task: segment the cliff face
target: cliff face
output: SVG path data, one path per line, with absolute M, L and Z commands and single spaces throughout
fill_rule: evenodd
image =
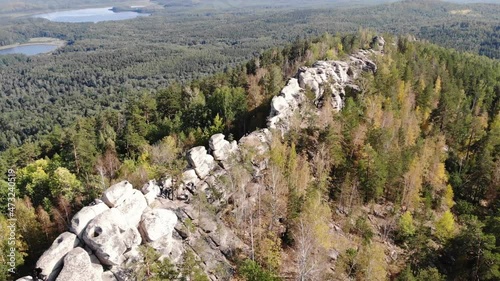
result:
M 379 55 L 382 51 L 361 50 L 344 61 L 318 61 L 311 67 L 302 67 L 282 90 L 280 94 L 272 99 L 271 112 L 268 121 L 268 128 L 252 132 L 238 141 L 228 142 L 221 133 L 210 137 L 208 152 L 203 146 L 193 148 L 186 153 L 189 165 L 178 179 L 167 176 L 159 182 L 153 180 L 141 187 L 134 187 L 125 180 L 110 187 L 91 205 L 83 208 L 73 217 L 68 231 L 60 235 L 38 261 L 36 265 L 39 280 L 135 280 L 131 273 L 141 259 L 140 245 L 149 245 L 176 265 L 180 264 L 187 252 L 193 253 L 203 270 L 211 280 L 229 280 L 234 273 L 234 261 L 251 255 L 252 246 L 245 237 L 251 235 L 234 229 L 234 223 L 228 223 L 224 216 L 228 213 L 243 213 L 260 200 L 259 194 L 269 192 L 268 187 L 260 180 L 268 167 L 268 152 L 272 141 L 291 130 L 294 116 L 305 114 L 304 105 L 320 107 L 326 102 L 330 103 L 332 110 L 337 111 L 342 109 L 347 87 L 357 90 L 356 80 L 363 71 L 375 72 L 377 68 L 369 56 Z M 373 41 L 378 50 L 383 49 L 384 42 L 382 38 L 377 38 Z M 242 168 L 242 161 L 249 157 L 253 166 Z M 32 277 L 25 277 L 18 280 L 33 280 Z M 245 197 L 240 194 L 239 189 L 244 190 Z

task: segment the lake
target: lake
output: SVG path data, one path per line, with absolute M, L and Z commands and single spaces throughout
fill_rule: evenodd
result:
M 55 50 L 59 47 L 58 45 L 50 44 L 34 44 L 32 45 L 22 45 L 6 49 L 4 49 L 0 50 L 0 55 L 13 54 L 24 54 L 30 56 L 45 53 L 51 52 Z
M 147 16 L 151 14 L 132 12 L 134 11 L 115 12 L 111 11 L 112 7 L 107 8 L 98 8 L 84 9 L 63 11 L 43 14 L 37 15 L 34 17 L 44 18 L 54 22 L 80 23 L 85 22 L 93 22 L 95 23 L 105 21 L 114 21 L 132 19 L 141 16 Z

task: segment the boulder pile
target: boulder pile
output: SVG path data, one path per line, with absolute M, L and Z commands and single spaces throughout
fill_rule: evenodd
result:
M 109 187 L 103 194 L 101 198 L 95 200 L 94 204 L 83 208 L 72 217 L 68 233 L 64 232 L 55 239 L 52 245 L 39 259 L 36 264 L 37 278 L 50 281 L 85 280 L 122 280 L 114 274 L 132 258 L 138 258 L 139 253 L 137 250 L 139 245 L 150 243 L 163 239 L 166 247 L 172 249 L 171 245 L 175 244 L 172 237 L 172 233 L 177 222 L 177 217 L 172 210 L 151 208 L 146 197 L 152 192 L 158 192 L 151 183 L 142 189 L 146 194 L 133 188 L 129 182 L 123 181 Z M 30 280 L 29 276 L 18 280 Z M 111 268 L 105 272 L 104 268 Z

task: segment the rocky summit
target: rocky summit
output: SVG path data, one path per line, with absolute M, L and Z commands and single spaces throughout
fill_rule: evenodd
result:
M 250 204 L 257 204 L 258 190 L 266 190 L 266 186 L 259 179 L 266 166 L 268 159 L 262 157 L 268 150 L 273 139 L 290 130 L 290 123 L 293 115 L 299 113 L 305 103 L 318 107 L 327 99 L 335 112 L 342 109 L 346 86 L 355 88 L 354 83 L 362 71 L 376 72 L 377 68 L 371 57 L 382 53 L 384 42 L 380 36 L 376 41 L 377 50 L 362 50 L 348 57 L 347 61 L 318 61 L 310 67 L 302 67 L 272 101 L 267 128 L 249 133 L 238 141 L 226 141 L 224 134 L 216 134 L 209 138 L 208 150 L 203 146 L 195 147 L 186 152 L 187 166 L 177 182 L 167 175 L 161 181 L 151 180 L 142 187 L 134 186 L 128 181 L 118 182 L 108 188 L 101 197 L 75 214 L 71 220 L 68 231 L 61 234 L 37 261 L 36 270 L 38 280 L 59 281 L 67 280 L 118 281 L 133 280 L 129 269 L 139 266 L 135 261 L 141 258 L 139 245 L 149 245 L 158 251 L 162 258 L 168 258 L 174 265 L 179 263 L 187 250 L 192 251 L 201 262 L 203 270 L 211 280 L 227 280 L 234 270 L 233 260 L 239 255 L 250 256 L 250 245 L 244 243 L 230 226 L 223 220 L 222 215 L 211 212 L 210 208 L 193 207 L 194 194 L 203 193 L 208 206 L 220 206 L 232 201 L 233 212 L 244 210 Z M 239 170 L 237 178 L 232 165 L 248 155 L 253 156 L 251 169 Z M 249 198 L 234 198 L 235 186 L 243 186 L 248 192 Z M 311 98 L 305 94 L 309 90 L 314 94 Z M 17 280 L 34 280 L 28 276 Z

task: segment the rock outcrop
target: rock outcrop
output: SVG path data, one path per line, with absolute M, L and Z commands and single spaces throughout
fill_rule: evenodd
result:
M 302 103 L 311 98 L 315 105 L 319 106 L 325 98 L 325 93 L 332 95 L 329 99 L 334 110 L 340 111 L 344 104 L 345 91 L 346 87 L 352 87 L 354 80 L 358 78 L 361 72 L 366 71 L 375 72 L 377 69 L 376 64 L 368 57 L 372 54 L 377 52 L 373 50 L 362 50 L 350 56 L 348 61 L 319 61 L 313 64 L 312 67 L 301 67 L 295 77 L 290 79 L 279 95 L 274 97 L 271 102 L 271 110 L 267 125 L 271 129 L 277 129 L 284 133 L 290 130 L 291 119 Z M 374 40 L 374 44 L 382 48 L 385 43 L 381 37 L 378 39 Z M 311 91 L 313 96 L 309 97 L 306 91 Z
M 249 254 L 249 247 L 223 221 L 222 214 L 212 213 L 206 208 L 194 208 L 190 199 L 203 200 L 212 207 L 232 205 L 235 212 L 249 210 L 257 201 L 257 195 L 267 189 L 261 180 L 268 166 L 268 153 L 275 129 L 283 134 L 290 130 L 293 116 L 302 114 L 302 106 L 307 102 L 319 107 L 328 100 L 336 112 L 342 108 L 347 87 L 355 88 L 353 83 L 362 71 L 376 71 L 377 67 L 369 57 L 383 49 L 385 42 L 380 36 L 372 41 L 373 50 L 362 51 L 350 56 L 348 61 L 318 61 L 310 67 L 302 67 L 277 96 L 272 99 L 267 128 L 252 132 L 237 141 L 228 142 L 223 134 L 214 134 L 208 142 L 209 150 L 202 146 L 191 148 L 186 155 L 188 166 L 177 181 L 167 175 L 160 181 L 151 180 L 137 191 L 128 180 L 111 185 L 94 204 L 83 208 L 71 219 L 70 232 L 62 233 L 36 263 L 42 277 L 51 280 L 81 280 L 124 281 L 133 280 L 129 271 L 129 267 L 141 259 L 138 245 L 145 244 L 156 249 L 163 257 L 167 257 L 175 264 L 179 264 L 185 251 L 192 251 L 201 262 L 201 266 L 211 280 L 228 280 L 234 269 L 231 262 Z M 253 169 L 239 169 L 235 177 L 232 164 L 250 155 Z M 236 187 L 246 189 L 245 196 L 234 195 Z M 165 199 L 164 190 L 170 191 L 171 199 Z M 203 192 L 203 197 L 194 197 L 197 192 Z M 18 280 L 33 280 L 27 277 Z M 325 94 L 332 95 L 326 99 Z

